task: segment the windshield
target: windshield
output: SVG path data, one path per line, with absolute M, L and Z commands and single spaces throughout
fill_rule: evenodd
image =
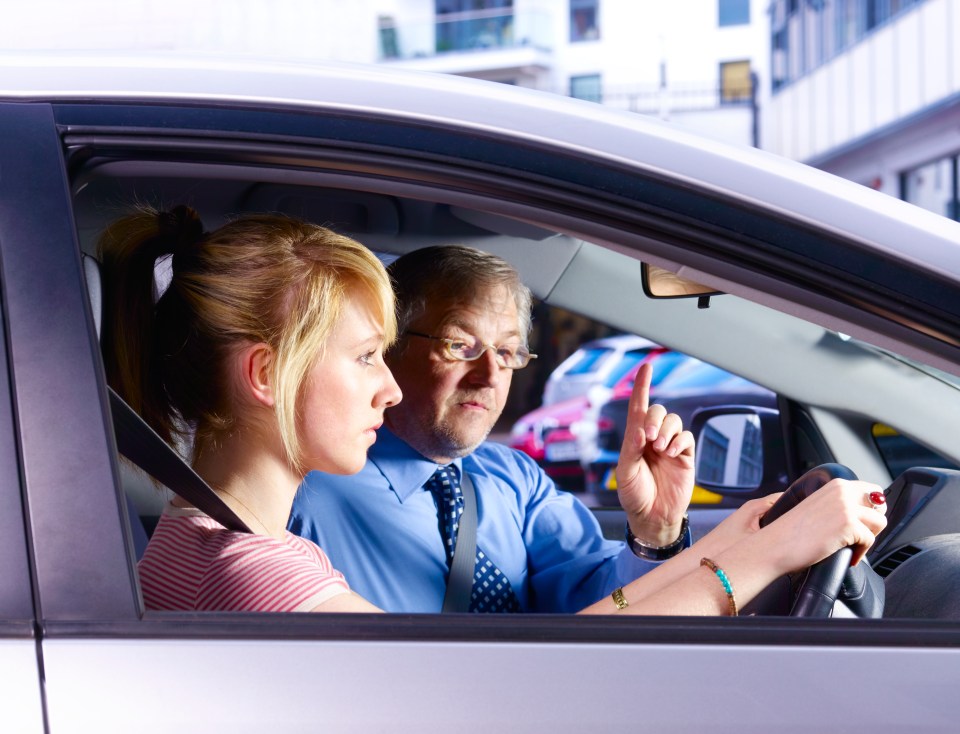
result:
M 886 355 L 896 360 L 930 376 L 956 388 L 960 390 L 960 376 L 954 375 L 904 356 L 885 348 L 876 346 L 867 342 L 849 337 L 843 334 L 837 333 L 837 336 L 846 341 L 856 344 L 876 353 Z

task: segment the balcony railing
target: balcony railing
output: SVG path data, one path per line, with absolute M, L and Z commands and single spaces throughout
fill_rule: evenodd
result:
M 411 24 L 395 24 L 390 18 L 381 18 L 379 22 L 380 57 L 382 61 L 432 57 L 444 54 L 487 51 L 531 47 L 543 50 L 550 48 L 550 19 L 547 14 L 538 12 L 515 13 L 508 9 L 493 9 L 480 11 L 444 14 L 431 23 Z
M 686 112 L 703 111 L 725 107 L 750 107 L 755 104 L 752 85 L 748 82 L 742 85 L 674 84 L 666 88 L 656 86 L 612 87 L 604 89 L 593 101 L 606 105 L 644 114 L 661 115 L 665 112 Z
M 678 122 L 682 121 L 683 126 L 709 136 L 759 147 L 759 111 L 756 95 L 757 83 L 754 76 L 749 82 L 738 84 L 673 84 L 667 87 L 657 85 L 637 86 L 605 87 L 592 96 L 583 95 L 579 97 L 607 106 Z

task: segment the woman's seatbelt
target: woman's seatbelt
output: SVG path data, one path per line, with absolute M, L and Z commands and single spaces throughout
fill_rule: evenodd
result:
M 195 471 L 112 389 L 108 387 L 115 436 L 119 452 L 179 496 L 230 530 L 250 533 L 250 529 Z

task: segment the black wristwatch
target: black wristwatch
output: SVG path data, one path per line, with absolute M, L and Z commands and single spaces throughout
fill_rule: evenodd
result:
M 650 561 L 664 561 L 676 555 L 688 545 L 689 525 L 689 517 L 685 514 L 682 521 L 679 537 L 671 543 L 665 546 L 650 546 L 639 540 L 633 533 L 628 522 L 626 526 L 626 542 L 637 557 Z

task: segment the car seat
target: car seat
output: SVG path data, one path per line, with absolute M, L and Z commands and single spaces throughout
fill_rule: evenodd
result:
M 101 333 L 103 303 L 102 290 L 102 282 L 99 262 L 92 256 L 85 253 L 82 256 L 84 274 L 98 341 Z M 124 490 L 124 496 L 136 560 L 141 558 L 148 542 L 148 533 L 135 504 L 130 496 Z

